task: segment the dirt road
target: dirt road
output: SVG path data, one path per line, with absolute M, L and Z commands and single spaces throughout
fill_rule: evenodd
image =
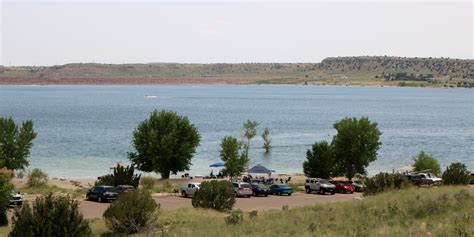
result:
M 362 193 L 347 194 L 323 195 L 315 194 L 295 193 L 291 196 L 275 196 L 271 195 L 266 197 L 237 198 L 234 209 L 240 209 L 244 211 L 258 210 L 281 209 L 284 205 L 288 205 L 290 208 L 293 207 L 309 205 L 320 203 L 332 203 L 352 200 L 356 197 L 361 197 Z M 155 201 L 161 204 L 161 208 L 164 210 L 170 210 L 182 208 L 192 208 L 191 202 L 191 198 L 184 198 L 177 196 L 168 196 L 166 197 L 154 197 Z M 107 203 L 100 203 L 92 201 L 82 200 L 79 207 L 80 212 L 84 215 L 85 218 L 92 218 L 101 217 L 106 208 L 111 204 Z

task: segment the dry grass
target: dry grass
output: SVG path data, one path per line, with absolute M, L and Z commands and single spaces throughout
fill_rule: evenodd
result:
M 196 209 L 184 209 L 163 212 L 159 220 L 161 228 L 152 233 L 142 234 L 146 236 L 286 236 L 430 236 L 474 236 L 474 193 L 473 188 L 465 187 L 441 187 L 439 188 L 414 188 L 384 193 L 361 200 L 334 204 L 328 204 L 282 210 L 277 210 L 254 213 L 245 213 L 242 221 L 236 224 L 226 224 L 225 219 L 229 214 L 210 210 Z M 91 224 L 93 231 L 97 235 L 107 231 L 102 220 L 96 219 Z

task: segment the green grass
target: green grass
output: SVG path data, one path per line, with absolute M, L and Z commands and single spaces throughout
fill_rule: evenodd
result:
M 259 212 L 253 218 L 249 213 L 245 213 L 242 222 L 232 225 L 226 224 L 224 218 L 230 214 L 202 209 L 183 209 L 171 211 L 164 211 L 160 217 L 159 222 L 161 229 L 155 230 L 154 234 L 145 233 L 149 236 L 265 236 L 426 236 L 430 234 L 434 236 L 474 236 L 474 189 L 469 187 L 441 187 L 439 188 L 414 188 L 384 193 L 361 200 L 331 204 L 325 204 L 282 210 Z M 107 231 L 104 221 L 100 219 L 94 219 L 91 224 L 94 234 L 99 235 Z

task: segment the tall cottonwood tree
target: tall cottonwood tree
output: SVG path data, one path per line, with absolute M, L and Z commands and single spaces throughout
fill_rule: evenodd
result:
M 156 110 L 151 113 L 149 118 L 140 123 L 133 133 L 133 144 L 136 151 L 128 153 L 129 160 L 141 171 L 150 172 L 156 172 L 160 174 L 163 179 L 168 179 L 171 173 L 175 174 L 180 171 L 190 170 L 191 160 L 200 142 L 200 136 L 196 128 L 191 124 L 186 116 L 179 116 L 176 112 L 163 110 L 159 112 Z
M 221 143 L 220 158 L 224 163 L 226 167 L 222 170 L 223 174 L 232 177 L 230 178 L 236 177 L 240 175 L 244 172 L 249 160 L 245 150 L 242 150 L 242 143 L 235 138 L 231 136 L 227 136 L 222 139 Z
M 248 120 L 243 124 L 244 132 L 244 136 L 246 139 L 246 144 L 244 144 L 244 148 L 247 156 L 248 158 L 248 155 L 250 147 L 250 140 L 255 137 L 257 133 L 256 128 L 258 127 L 259 123 L 255 121 Z
M 29 120 L 23 122 L 21 127 L 17 126 L 12 118 L 0 118 L 0 167 L 5 167 L 12 170 L 23 169 L 29 165 L 28 157 L 31 149 L 33 145 L 32 141 L 35 139 L 37 134 L 34 131 L 33 126 L 33 122 Z
M 337 122 L 333 125 L 337 132 L 337 133 L 333 138 L 332 144 L 335 154 L 335 172 L 339 175 L 343 175 L 351 180 L 356 174 L 366 174 L 366 168 L 369 164 L 377 159 L 377 154 L 378 150 L 381 145 L 380 139 L 381 133 L 377 127 L 377 123 L 371 123 L 367 117 L 363 117 L 359 119 L 355 118 L 345 118 Z

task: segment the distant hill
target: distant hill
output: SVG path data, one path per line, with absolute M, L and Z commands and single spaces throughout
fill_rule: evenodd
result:
M 109 83 L 130 84 L 153 83 L 283 83 L 296 84 L 300 83 L 311 84 L 358 85 L 389 85 L 469 87 L 474 86 L 473 60 L 441 58 L 416 58 L 394 57 L 360 56 L 362 57 L 329 57 L 318 63 L 252 63 L 230 64 L 189 64 L 167 63 L 132 64 L 108 64 L 78 63 L 47 67 L 39 66 L 5 67 L 0 65 L 0 84 L 82 84 Z

